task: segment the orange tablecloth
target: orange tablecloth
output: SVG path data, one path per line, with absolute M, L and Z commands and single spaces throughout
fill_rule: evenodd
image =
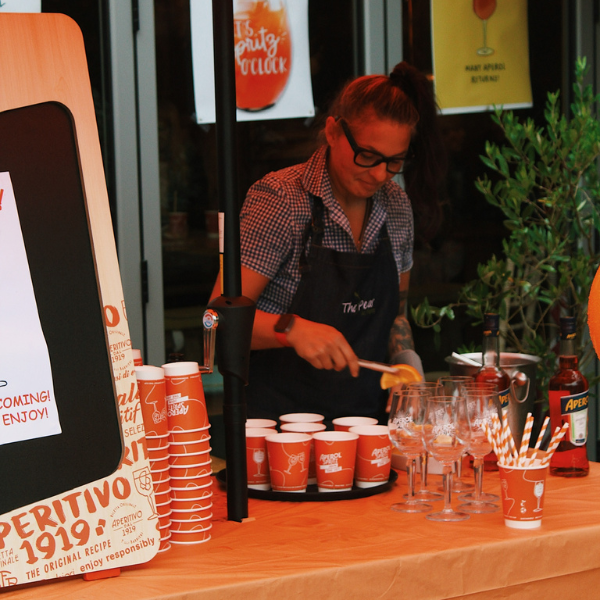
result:
M 227 521 L 225 496 L 216 483 L 212 537 L 208 543 L 191 547 L 174 546 L 148 563 L 125 569 L 118 578 L 87 582 L 77 578 L 4 592 L 1 600 L 58 599 L 107 599 L 114 600 L 161 599 L 245 599 L 383 598 L 492 600 L 501 598 L 544 599 L 597 598 L 600 593 L 600 464 L 592 463 L 589 477 L 581 479 L 548 478 L 542 528 L 525 532 L 505 527 L 501 512 L 490 515 L 475 515 L 461 523 L 437 523 L 426 520 L 424 515 L 399 514 L 389 508 L 406 490 L 406 477 L 402 473 L 393 489 L 377 496 L 349 501 L 296 503 L 249 500 L 250 521 L 242 523 Z M 484 489 L 500 493 L 497 473 L 484 473 Z

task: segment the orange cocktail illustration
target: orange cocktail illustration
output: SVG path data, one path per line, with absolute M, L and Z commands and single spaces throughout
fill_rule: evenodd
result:
M 239 110 L 256 111 L 268 108 L 275 104 L 284 90 L 289 77 L 291 66 L 291 40 L 286 8 L 283 0 L 237 0 L 235 4 L 234 25 L 236 94 L 236 103 Z
M 483 56 L 488 56 L 494 53 L 494 49 L 487 46 L 487 21 L 495 11 L 496 7 L 496 0 L 473 0 L 473 10 L 477 17 L 482 20 L 483 28 L 483 46 L 477 50 L 477 54 Z

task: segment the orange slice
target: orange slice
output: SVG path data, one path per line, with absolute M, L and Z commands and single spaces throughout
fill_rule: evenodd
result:
M 408 384 L 414 382 L 418 382 L 422 380 L 420 373 L 416 369 L 409 365 L 403 364 L 391 365 L 397 371 L 394 374 L 385 372 L 381 375 L 380 385 L 382 389 L 387 389 L 399 384 Z

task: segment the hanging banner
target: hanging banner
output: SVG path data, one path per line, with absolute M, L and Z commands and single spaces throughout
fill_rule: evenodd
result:
M 234 4 L 234 29 L 237 120 L 244 121 L 307 117 L 315 116 L 310 73 L 310 59 L 308 35 L 308 0 L 232 0 Z M 215 122 L 214 60 L 211 0 L 190 0 L 193 71 L 196 117 L 198 123 L 207 124 Z
M 6 173 L 0 173 L 0 279 L 4 293 L 0 294 L 0 340 L 10 340 L 11 351 L 3 354 L 0 366 L 0 445 L 59 434 L 61 430 L 56 403 L 48 347 L 42 330 L 10 175 Z
M 527 0 L 431 0 L 433 59 L 435 88 L 438 104 L 443 115 L 491 110 L 497 105 L 507 109 L 532 107 L 532 98 L 529 67 Z
M 0 4 L 0 12 L 21 13 L 42 13 L 41 0 L 3 0 Z

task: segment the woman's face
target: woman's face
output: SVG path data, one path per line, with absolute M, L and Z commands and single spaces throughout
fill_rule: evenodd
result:
M 355 153 L 342 127 L 341 120 L 336 121 L 333 117 L 329 117 L 326 123 L 325 131 L 327 140 L 330 147 L 328 168 L 336 196 L 343 196 L 337 200 L 350 200 L 365 199 L 371 196 L 395 174 L 387 171 L 385 162 L 373 167 L 361 167 L 354 163 Z M 346 121 L 347 127 L 358 146 L 389 158 L 396 157 L 404 157 L 408 152 L 411 136 L 411 127 L 385 119 L 380 119 L 372 113 L 367 113 L 360 118 Z

